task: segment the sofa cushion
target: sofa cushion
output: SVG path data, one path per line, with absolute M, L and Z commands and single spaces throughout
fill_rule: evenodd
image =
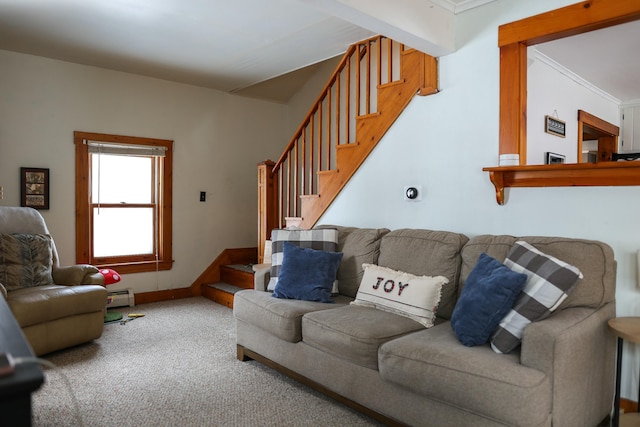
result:
M 294 299 L 327 303 L 333 303 L 331 296 L 332 287 L 335 280 L 338 267 L 343 254 L 339 252 L 330 252 L 298 247 L 288 242 L 284 242 L 283 262 L 273 296 L 277 298 Z
M 35 286 L 49 285 L 53 284 L 52 271 L 53 256 L 52 247 L 52 240 L 49 235 L 39 234 L 0 234 L 0 280 L 5 286 L 8 291 Z
M 241 290 L 234 295 L 234 303 L 233 312 L 235 317 L 247 323 L 257 326 L 283 340 L 294 343 L 302 340 L 302 331 L 301 320 L 303 315 L 314 311 L 332 309 L 338 306 L 349 304 L 352 299 L 338 295 L 334 297 L 335 304 L 328 304 L 310 301 L 292 300 L 273 298 L 271 293 L 253 290 Z
M 511 309 L 516 299 L 524 287 L 527 279 L 527 275 L 513 271 L 499 261 L 482 252 L 475 267 L 471 272 L 455 307 L 451 319 L 451 324 L 456 336 L 464 345 L 470 346 L 486 344 L 501 320 Z
M 364 275 L 355 300 L 352 304 L 361 305 L 375 308 L 410 318 L 420 323 L 426 327 L 432 327 L 434 323 L 438 306 L 441 296 L 441 288 L 449 281 L 444 276 L 417 276 L 370 264 L 363 264 Z
M 373 369 L 378 369 L 378 349 L 383 343 L 413 331 L 423 329 L 422 325 L 406 317 L 368 307 L 350 305 L 329 310 L 311 312 L 304 315 L 302 319 L 302 331 L 303 341 L 307 344 L 328 353 L 365 367 Z
M 557 237 L 546 237 L 534 236 L 518 237 L 503 235 L 480 235 L 472 238 L 464 247 L 462 253 L 462 270 L 460 279 L 461 287 L 475 265 L 479 256 L 482 251 L 499 260 L 504 260 L 515 241 L 520 240 L 529 243 L 539 250 L 564 261 L 576 267 L 583 273 L 584 277 L 562 304 L 559 308 L 578 307 L 598 308 L 615 300 L 615 286 L 609 286 L 615 282 L 616 268 L 616 263 L 612 247 L 602 242 L 589 240 Z
M 277 283 L 284 256 L 284 242 L 289 242 L 300 247 L 335 252 L 337 247 L 338 235 L 337 230 L 328 228 L 320 230 L 286 229 L 274 229 L 271 236 L 272 246 L 270 280 L 267 286 L 267 290 L 273 291 Z M 336 281 L 334 294 L 338 292 L 338 285 Z
M 7 302 L 20 326 L 24 328 L 32 325 L 39 324 L 77 315 L 102 311 L 106 308 L 107 292 L 104 287 L 97 285 L 66 286 L 58 285 L 44 285 L 42 286 L 25 288 L 12 291 L 8 293 Z
M 468 238 L 462 234 L 444 231 L 421 230 L 411 229 L 399 229 L 386 234 L 382 239 L 380 247 L 380 255 L 377 264 L 386 267 L 420 276 L 445 276 L 449 281 L 448 285 L 443 286 L 440 304 L 438 308 L 438 316 L 446 319 L 450 317 L 457 298 L 457 285 L 459 277 L 461 261 L 460 253 Z
M 412 391 L 468 412 L 474 412 L 495 421 L 495 425 L 522 425 L 525 419 L 527 425 L 544 426 L 551 411 L 551 381 L 544 373 L 520 364 L 518 353 L 497 356 L 488 345 L 469 347 L 461 345 L 447 321 L 432 328 L 418 331 L 382 344 L 379 350 L 379 371 L 383 379 Z
M 532 322 L 544 319 L 557 309 L 566 298 L 582 274 L 577 268 L 538 250 L 526 242 L 517 241 L 508 254 L 504 264 L 513 270 L 527 275 L 526 286 L 513 307 L 501 321 L 499 326 L 491 339 L 491 345 L 495 352 L 507 353 L 519 346 L 524 328 Z
M 336 250 L 343 253 L 343 258 L 337 274 L 339 293 L 352 298 L 356 296 L 363 274 L 362 264 L 366 263 L 373 264 L 378 264 L 378 259 L 380 252 L 380 248 L 381 238 L 390 231 L 385 228 L 360 228 L 329 225 L 319 225 L 314 229 L 336 229 L 338 232 L 338 244 Z

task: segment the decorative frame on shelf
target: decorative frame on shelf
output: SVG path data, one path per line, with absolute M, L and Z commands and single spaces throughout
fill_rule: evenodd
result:
M 552 135 L 558 136 L 564 138 L 566 137 L 566 123 L 560 119 L 547 115 L 545 117 L 545 132 Z
M 21 207 L 31 207 L 36 209 L 45 210 L 49 210 L 49 169 L 41 168 L 35 168 L 21 167 L 20 170 L 21 179 L 20 183 L 21 187 Z
M 564 164 L 565 162 L 565 155 L 563 155 L 551 152 L 546 152 L 545 155 L 545 164 Z

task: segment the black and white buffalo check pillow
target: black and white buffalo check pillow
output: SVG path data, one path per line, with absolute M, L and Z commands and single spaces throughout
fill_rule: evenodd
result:
M 532 322 L 542 320 L 550 315 L 564 301 L 579 279 L 583 277 L 579 269 L 550 255 L 545 254 L 524 241 L 517 241 L 511 249 L 503 263 L 512 270 L 517 272 L 526 274 L 528 278 L 524 289 L 519 296 L 510 312 L 503 318 L 491 339 L 491 348 L 498 353 L 507 353 L 517 348 L 520 344 L 524 328 Z
M 273 229 L 271 237 L 272 246 L 270 280 L 267 286 L 267 291 L 273 291 L 277 283 L 279 273 L 282 265 L 284 248 L 284 241 L 294 244 L 299 247 L 332 252 L 336 252 L 338 240 L 338 229 L 312 229 L 308 230 L 302 229 Z M 338 285 L 337 280 L 334 283 L 332 293 L 337 295 L 338 291 Z

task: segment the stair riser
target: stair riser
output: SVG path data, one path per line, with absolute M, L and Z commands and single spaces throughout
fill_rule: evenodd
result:
M 230 308 L 233 308 L 233 303 L 234 295 L 223 291 L 205 286 L 202 292 L 203 296 L 219 304 L 224 305 Z
M 248 289 L 254 289 L 254 278 L 253 274 L 246 272 L 222 266 L 220 270 L 220 281 L 243 288 Z

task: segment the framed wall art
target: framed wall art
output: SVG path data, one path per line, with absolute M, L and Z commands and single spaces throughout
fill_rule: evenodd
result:
M 21 181 L 21 207 L 31 207 L 36 209 L 47 210 L 49 209 L 49 169 L 20 167 Z
M 564 138 L 566 133 L 566 123 L 563 121 L 551 116 L 547 115 L 545 118 L 545 132 L 550 134 Z

